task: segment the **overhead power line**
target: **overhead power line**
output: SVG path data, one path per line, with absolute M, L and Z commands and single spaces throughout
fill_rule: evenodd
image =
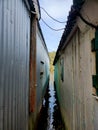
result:
M 59 31 L 64 30 L 64 28 L 56 29 L 53 28 L 49 25 L 41 18 L 42 22 L 48 27 L 54 31 Z
M 59 23 L 66 23 L 66 21 L 60 21 L 51 16 L 43 7 L 40 7 L 51 19 Z
M 61 23 L 66 23 L 66 21 L 60 21 L 51 16 L 44 8 L 40 6 L 40 10 L 41 8 L 50 18 L 56 22 Z M 33 0 L 32 1 L 38 6 L 38 4 Z
M 40 18 L 44 24 L 52 30 L 55 31 L 60 31 L 65 29 L 63 28 L 61 28 L 57 29 L 53 28 L 45 22 L 42 18 L 43 17 Z M 67 22 L 62 22 L 54 18 L 50 15 L 48 13 L 43 7 L 40 7 L 40 9 L 44 9 L 43 10 L 50 18 L 59 23 L 65 23 Z M 37 2 L 36 2 L 33 0 L 32 1 L 38 6 Z M 34 13 L 35 13 L 35 12 L 34 11 Z

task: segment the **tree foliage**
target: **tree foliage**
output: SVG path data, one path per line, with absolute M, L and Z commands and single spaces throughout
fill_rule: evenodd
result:
M 55 51 L 51 52 L 49 52 L 50 62 L 50 73 L 54 73 L 54 68 L 53 63 L 55 56 Z

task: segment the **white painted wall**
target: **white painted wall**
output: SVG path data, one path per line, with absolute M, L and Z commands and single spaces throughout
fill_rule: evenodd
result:
M 61 85 L 60 86 L 60 94 L 61 98 L 60 103 L 62 114 L 66 124 L 68 130 L 93 130 L 94 128 L 94 118 L 95 118 L 93 114 L 94 114 L 94 105 L 92 93 L 93 93 L 92 79 L 92 75 L 95 74 L 96 70 L 95 69 L 95 53 L 92 53 L 91 48 L 91 41 L 94 37 L 94 35 L 95 31 L 93 29 L 89 28 L 88 30 L 83 33 L 82 33 L 78 30 L 68 45 L 65 49 L 64 52 L 61 57 L 64 57 L 64 68 L 65 66 L 64 73 L 64 82 L 60 81 Z M 96 126 L 96 130 L 98 129 L 98 126 Z M 98 118 L 98 115 L 95 116 Z

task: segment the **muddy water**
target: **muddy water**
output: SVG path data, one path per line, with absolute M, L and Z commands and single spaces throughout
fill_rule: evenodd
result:
M 53 80 L 54 79 L 50 80 L 49 87 L 47 89 L 46 94 L 43 100 L 43 105 L 41 110 L 39 119 L 38 121 L 37 130 L 65 130 L 63 120 L 62 122 L 61 112 L 60 114 L 59 104 L 58 104 L 56 92 L 54 86 Z

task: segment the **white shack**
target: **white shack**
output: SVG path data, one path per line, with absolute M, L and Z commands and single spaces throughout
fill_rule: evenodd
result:
M 55 70 L 55 74 L 54 78 L 61 110 L 64 121 L 66 126 L 68 130 L 98 130 L 98 15 L 97 17 L 98 9 L 98 1 L 96 0 L 74 0 L 73 3 L 73 7 L 72 5 L 71 10 L 69 13 L 67 24 L 66 26 L 59 45 L 54 62 Z

